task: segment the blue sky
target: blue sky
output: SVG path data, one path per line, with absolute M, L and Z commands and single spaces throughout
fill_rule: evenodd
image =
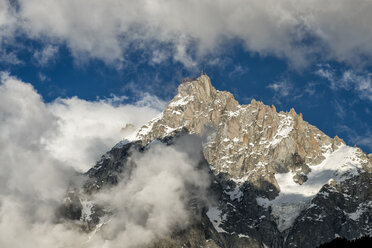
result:
M 66 99 L 76 96 L 81 100 L 92 101 L 120 97 L 120 104 L 135 104 L 146 95 L 165 103 L 173 97 L 181 80 L 186 77 L 197 77 L 203 68 L 217 89 L 231 91 L 240 103 L 248 104 L 252 98 L 262 101 L 268 105 L 274 104 L 278 110 L 289 111 L 291 107 L 303 115 L 305 120 L 316 126 L 331 137 L 338 135 L 350 145 L 356 144 L 368 153 L 372 151 L 372 31 L 369 24 L 372 20 L 369 14 L 372 9 L 372 3 L 365 1 L 339 1 L 336 7 L 317 0 L 307 2 L 285 1 L 206 1 L 199 3 L 195 1 L 140 1 L 136 2 L 112 0 L 108 1 L 47 1 L 42 0 L 16 1 L 0 0 L 0 71 L 32 85 L 41 96 L 46 104 L 52 103 L 58 98 Z

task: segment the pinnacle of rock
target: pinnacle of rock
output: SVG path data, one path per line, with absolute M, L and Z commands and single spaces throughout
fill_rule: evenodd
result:
M 311 167 L 320 164 L 325 158 L 324 154 L 332 152 L 346 143 L 336 136 L 333 140 L 315 127 L 303 120 L 302 114 L 298 115 L 293 108 L 288 112 L 277 112 L 275 106 L 269 107 L 260 102 L 253 99 L 249 105 L 241 105 L 236 101 L 231 93 L 217 90 L 212 86 L 210 78 L 206 75 L 201 75 L 198 79 L 184 81 L 179 85 L 177 94 L 168 105 L 162 114 L 140 129 L 136 137 L 145 145 L 153 140 L 167 136 L 178 130 L 184 129 L 203 137 L 203 154 L 216 173 L 224 172 L 237 181 L 248 181 L 260 188 L 266 181 L 278 187 L 274 174 L 292 171 L 294 175 L 293 180 L 300 184 L 304 183 L 307 179 L 306 175 L 311 171 Z M 367 160 L 366 154 L 362 159 Z
M 194 96 L 198 98 L 206 98 L 208 99 L 216 95 L 216 90 L 212 85 L 210 79 L 207 75 L 201 75 L 200 77 L 195 80 L 191 81 L 186 81 L 179 85 L 178 90 L 178 95 L 187 96 L 187 95 L 192 96 Z

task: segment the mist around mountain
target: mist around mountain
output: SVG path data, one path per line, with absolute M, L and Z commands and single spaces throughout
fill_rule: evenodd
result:
M 302 115 L 296 113 L 294 109 L 289 112 L 277 112 L 274 106 L 270 107 L 254 100 L 248 105 L 240 105 L 230 93 L 216 90 L 212 85 L 208 76 L 202 74 L 199 78 L 184 80 L 178 89 L 178 93 L 161 114 L 119 143 L 98 162 L 87 174 L 90 179 L 84 187 L 89 194 L 98 195 L 109 185 L 130 185 L 133 176 L 139 168 L 133 158 L 146 157 L 150 154 L 161 154 L 162 150 L 175 146 L 178 151 L 193 159 L 206 183 L 201 191 L 200 185 L 182 180 L 182 205 L 186 206 L 189 221 L 183 226 L 176 225 L 170 217 L 168 233 L 155 233 L 153 238 L 146 245 L 155 243 L 156 247 L 202 246 L 211 247 L 316 247 L 337 237 L 351 239 L 371 235 L 371 226 L 369 222 L 371 210 L 371 160 L 360 148 L 347 146 L 343 140 L 336 136 L 332 139 L 315 127 L 304 121 Z M 106 218 L 116 220 L 115 213 L 104 211 L 104 204 L 98 202 L 95 221 L 85 221 L 85 228 L 99 233 L 106 227 L 99 219 Z M 192 145 L 184 140 L 193 140 Z M 147 219 L 140 221 L 147 224 Z
M 0 225 L 0 243 L 2 247 L 22 247 L 26 243 L 34 247 L 131 247 L 317 247 L 338 237 L 350 240 L 372 235 L 372 158 L 357 147 L 349 147 L 340 137 L 331 138 L 304 120 L 303 116 L 292 109 L 288 112 L 277 112 L 275 107 L 253 100 L 247 105 L 240 105 L 231 93 L 215 90 L 208 75 L 202 75 L 198 78 L 185 80 L 178 87 L 178 93 L 159 115 L 142 127 L 128 124 L 125 129 L 126 137 L 100 158 L 96 164 L 84 173 L 78 172 L 72 168 L 66 169 L 48 150 L 44 143 L 22 142 L 21 136 L 17 145 L 11 147 L 14 157 L 5 157 L 11 163 L 20 161 L 22 156 L 33 149 L 44 149 L 48 156 L 32 158 L 27 171 L 11 172 L 4 171 L 0 173 L 3 183 Z M 53 140 L 53 129 L 46 123 L 44 128 L 35 134 Z M 38 112 L 52 123 L 55 117 L 45 110 L 45 106 L 39 104 Z M 33 100 L 38 102 L 36 93 Z

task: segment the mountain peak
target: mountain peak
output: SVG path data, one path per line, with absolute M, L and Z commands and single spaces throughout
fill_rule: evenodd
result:
M 109 155 L 102 158 L 90 172 L 96 179 L 91 186 L 101 188 L 103 180 L 117 181 L 111 178 L 123 166 L 131 174 L 131 167 L 114 157 L 128 156 L 130 149 L 149 150 L 159 141 L 172 146 L 172 141 L 190 133 L 192 137 L 197 138 L 198 152 L 201 148 L 203 165 L 211 177 L 211 192 L 216 199 L 200 219 L 203 227 L 214 227 L 215 235 L 224 234 L 213 240 L 218 240 L 228 237 L 228 240 L 257 240 L 271 247 L 314 247 L 338 235 L 353 238 L 362 235 L 371 235 L 370 224 L 366 220 L 370 219 L 371 207 L 371 192 L 370 187 L 372 167 L 372 155 L 368 156 L 359 148 L 347 146 L 343 140 L 336 136 L 332 139 L 317 128 L 306 122 L 293 108 L 287 112 L 278 112 L 274 106 L 268 106 L 259 101 L 253 100 L 247 105 L 240 105 L 231 93 L 215 89 L 207 75 L 202 74 L 199 78 L 183 80 L 178 88 L 178 92 L 161 114 L 138 131 L 135 142 L 117 144 Z M 202 229 L 199 236 L 193 231 L 192 238 L 207 238 Z M 208 235 L 208 243 L 214 236 Z M 124 129 L 133 128 L 129 126 Z
M 195 79 L 186 79 L 179 85 L 177 94 L 170 102 L 162 114 L 143 127 L 137 134 L 137 138 L 145 145 L 155 139 L 167 136 L 178 130 L 185 129 L 202 137 L 209 136 L 204 145 L 204 152 L 209 162 L 220 172 L 225 172 L 237 179 L 246 178 L 259 161 L 265 165 L 259 170 L 276 171 L 279 163 L 287 171 L 295 154 L 305 166 L 318 164 L 325 158 L 324 153 L 331 152 L 344 143 L 337 138 L 333 139 L 324 134 L 320 130 L 303 120 L 302 115 L 298 115 L 293 108 L 288 112 L 277 112 L 274 106 L 270 107 L 253 99 L 249 105 L 240 105 L 231 93 L 217 90 L 213 87 L 210 79 L 207 75 L 203 74 Z M 267 180 L 276 185 L 275 179 L 268 174 Z M 238 159 L 239 163 L 228 165 L 232 158 Z M 215 150 L 226 156 L 215 156 Z M 299 183 L 306 181 L 306 172 Z M 302 174 L 303 170 L 297 170 L 296 175 Z
M 198 78 L 194 79 L 186 79 L 179 85 L 178 90 L 178 95 L 182 95 L 183 96 L 187 95 L 194 96 L 202 98 L 209 98 L 214 95 L 215 95 L 216 91 L 216 89 L 212 86 L 210 78 L 205 74 L 201 74 Z
M 202 75 L 198 78 L 184 80 L 178 88 L 178 93 L 168 105 L 162 114 L 143 127 L 136 136 L 145 145 L 154 140 L 173 135 L 177 131 L 184 130 L 199 135 L 203 141 L 203 153 L 215 174 L 223 173 L 238 184 L 248 183 L 265 195 L 264 200 L 258 200 L 262 206 L 272 206 L 278 217 L 278 227 L 281 232 L 290 227 L 302 208 L 300 207 L 310 199 L 332 178 L 344 179 L 343 174 L 360 171 L 372 171 L 372 166 L 370 160 L 360 149 L 349 147 L 337 136 L 333 139 L 329 137 L 315 127 L 303 120 L 302 114 L 298 115 L 293 108 L 288 112 L 277 112 L 274 106 L 270 107 L 259 101 L 253 99 L 249 105 L 240 105 L 229 92 L 216 90 L 212 85 L 210 78 L 206 75 Z M 289 210 L 294 217 L 288 218 L 285 216 Z M 285 196 L 289 192 L 294 198 Z M 331 160 L 338 162 L 337 167 Z M 298 196 L 297 190 L 302 191 Z M 279 190 L 284 194 L 278 195 Z M 312 185 L 309 186 L 308 179 Z

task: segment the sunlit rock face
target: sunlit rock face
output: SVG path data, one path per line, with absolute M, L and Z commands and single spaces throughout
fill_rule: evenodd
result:
M 249 185 L 256 193 L 256 201 L 259 206 L 270 210 L 270 216 L 275 222 L 279 232 L 288 232 L 303 211 L 308 211 L 314 197 L 325 196 L 320 189 L 331 180 L 340 184 L 362 174 L 370 178 L 371 166 L 371 161 L 366 154 L 359 149 L 346 146 L 345 142 L 336 136 L 332 139 L 315 127 L 303 120 L 302 114 L 297 114 L 293 108 L 288 112 L 277 112 L 275 106 L 269 107 L 260 102 L 253 100 L 247 105 L 241 105 L 236 101 L 231 93 L 217 90 L 212 86 L 210 79 L 207 75 L 201 75 L 198 79 L 184 81 L 178 88 L 178 92 L 160 116 L 156 118 L 138 132 L 137 137 L 145 145 L 153 140 L 171 135 L 175 131 L 185 128 L 191 133 L 197 134 L 203 138 L 203 153 L 214 174 L 226 174 L 228 179 L 237 184 L 224 190 L 229 195 L 231 200 L 237 202 L 245 197 L 244 186 Z M 216 229 L 221 231 L 222 223 L 228 223 L 229 213 L 217 212 L 221 210 L 212 209 L 210 215 L 216 225 Z M 368 197 L 366 210 L 371 208 L 370 195 Z M 368 186 L 371 182 L 367 180 L 363 185 Z M 356 206 L 355 211 L 359 211 Z
M 131 174 L 136 167 L 131 158 L 133 151 L 144 152 L 159 142 L 171 147 L 179 137 L 191 135 L 199 137 L 197 146 L 201 153 L 200 168 L 209 172 L 210 186 L 208 190 L 209 200 L 202 202 L 197 197 L 187 202 L 187 208 L 192 209 L 193 221 L 186 227 L 174 230 L 172 234 L 166 237 L 160 237 L 151 243 L 151 247 L 316 247 L 339 236 L 351 239 L 372 234 L 372 158 L 356 147 L 349 147 L 337 136 L 332 139 L 315 127 L 304 121 L 302 115 L 296 113 L 293 108 L 288 112 L 277 112 L 274 106 L 270 107 L 254 100 L 248 105 L 240 105 L 230 93 L 214 89 L 208 75 L 202 75 L 198 78 L 185 80 L 179 85 L 177 94 L 160 115 L 141 128 L 130 140 L 122 141 L 104 156 L 87 174 L 90 179 L 85 187 L 91 195 L 110 185 L 115 185 L 124 180 L 130 180 Z M 89 218 L 96 220 L 92 226 L 104 226 L 103 220 L 107 221 L 105 206 L 94 207 L 94 203 L 89 205 L 98 213 Z M 87 205 L 82 202 L 83 212 L 87 212 Z M 99 233 L 99 228 L 94 231 Z
M 275 173 L 293 172 L 294 181 L 302 185 L 307 179 L 307 174 L 311 172 L 311 167 L 319 164 L 325 159 L 325 155 L 333 152 L 346 143 L 337 137 L 332 139 L 315 127 L 303 120 L 302 115 L 298 115 L 293 108 L 290 112 L 277 112 L 274 106 L 270 107 L 254 100 L 248 105 L 241 105 L 236 101 L 231 93 L 216 90 L 207 75 L 202 75 L 197 79 L 184 82 L 178 87 L 178 93 L 168 105 L 161 115 L 142 128 L 138 133 L 137 137 L 144 145 L 155 139 L 170 135 L 175 131 L 185 128 L 191 133 L 195 133 L 203 137 L 203 151 L 204 155 L 216 173 L 227 173 L 231 179 L 243 182 L 248 181 L 259 187 L 262 181 L 266 181 L 278 187 L 275 177 Z M 367 157 L 360 152 L 360 157 L 367 165 Z

